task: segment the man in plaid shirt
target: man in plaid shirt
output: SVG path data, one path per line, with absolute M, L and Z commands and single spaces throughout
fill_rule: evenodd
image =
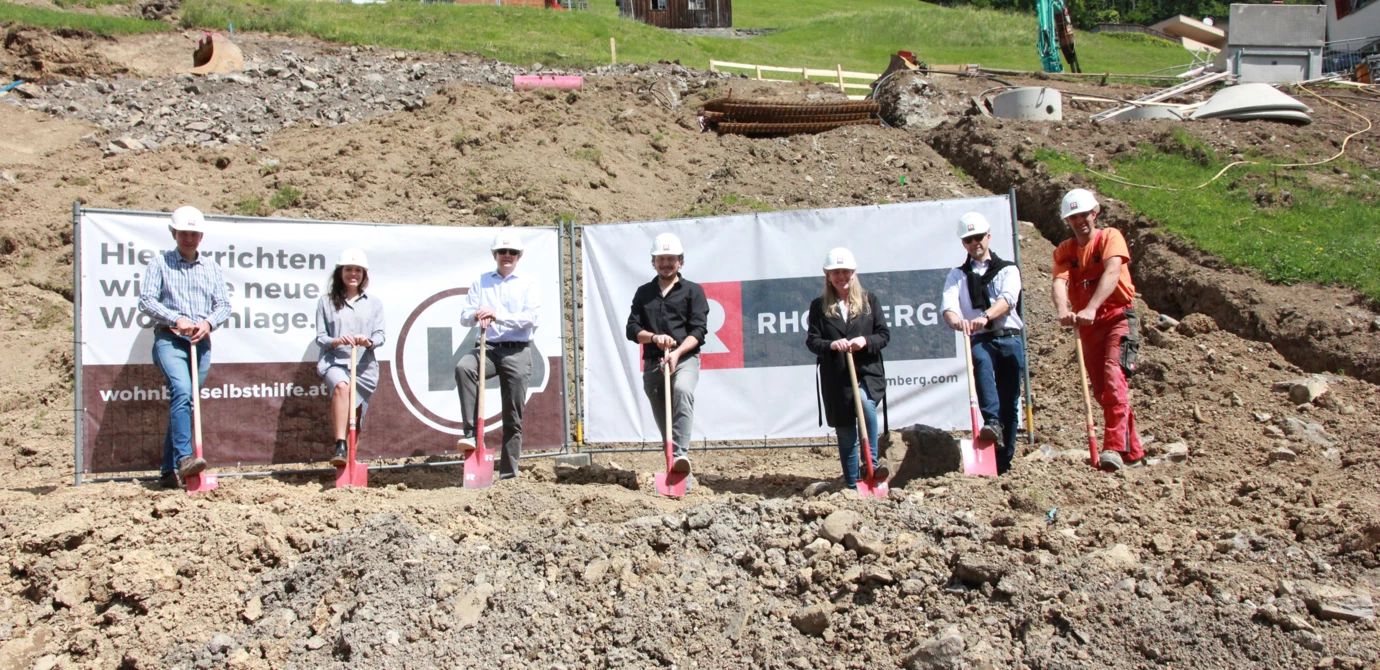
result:
M 208 466 L 205 460 L 194 456 L 192 442 L 190 346 L 197 346 L 199 383 L 204 384 L 210 365 L 211 331 L 225 322 L 231 312 L 228 294 L 220 267 L 200 257 L 197 250 L 207 226 L 202 211 L 185 205 L 173 212 L 170 230 L 178 248 L 158 254 L 149 264 L 144 274 L 139 309 L 154 320 L 153 362 L 165 376 L 170 393 L 169 423 L 165 439 L 161 484 L 167 488 L 179 488 L 178 478 L 199 474 Z

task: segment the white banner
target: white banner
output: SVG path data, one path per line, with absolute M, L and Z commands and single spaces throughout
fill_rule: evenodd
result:
M 992 223 L 992 251 L 1006 259 L 1013 259 L 1013 226 L 1009 198 L 1003 196 L 942 201 L 582 227 L 585 440 L 592 442 L 660 441 L 641 382 L 640 350 L 624 333 L 636 287 L 655 278 L 650 258 L 651 239 L 663 232 L 676 233 L 687 251 L 682 276 L 703 286 L 710 301 L 709 335 L 702 353 L 702 370 L 695 396 L 694 440 L 737 440 L 825 436 L 833 431 L 818 423 L 815 358 L 805 347 L 809 303 L 824 289 L 822 262 L 828 250 L 842 245 L 856 253 L 862 286 L 877 294 L 891 332 L 891 342 L 883 352 L 888 383 L 887 404 L 892 427 L 920 422 L 943 429 L 969 429 L 967 386 L 961 336 L 944 325 L 939 310 L 943 283 L 948 270 L 962 263 L 966 254 L 955 232 L 960 215 L 977 210 Z
M 232 309 L 230 319 L 212 334 L 212 372 L 201 394 L 208 456 L 213 463 L 270 463 L 323 460 L 330 440 L 328 394 L 314 370 L 319 350 L 315 340 L 317 298 L 327 291 L 337 256 L 347 247 L 363 248 L 369 259 L 369 292 L 385 306 L 387 342 L 376 350 L 381 378 L 361 434 L 360 453 L 371 459 L 452 452 L 462 416 L 452 371 L 460 356 L 472 350 L 478 330 L 459 327 L 459 310 L 471 281 L 496 266 L 489 249 L 496 230 L 470 227 L 304 222 L 267 219 L 211 219 L 200 249 L 203 258 L 222 267 Z M 157 465 L 168 408 L 162 394 L 163 378 L 152 364 L 153 330 L 137 306 L 142 274 L 154 255 L 174 248 L 166 214 L 85 211 L 80 220 L 81 306 L 85 461 L 88 471 L 136 470 Z M 524 423 L 524 448 L 549 448 L 565 443 L 565 404 L 562 381 L 562 319 L 559 240 L 555 228 L 521 228 L 525 249 L 517 271 L 537 277 L 542 303 L 533 349 L 533 371 Z M 489 428 L 501 428 L 497 379 L 488 386 Z

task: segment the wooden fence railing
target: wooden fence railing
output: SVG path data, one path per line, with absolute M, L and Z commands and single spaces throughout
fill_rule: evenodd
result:
M 796 81 L 803 79 L 835 86 L 845 93 L 850 100 L 858 100 L 866 98 L 866 94 L 848 94 L 850 90 L 871 91 L 870 83 L 878 78 L 879 74 L 846 71 L 839 65 L 833 70 L 805 68 L 798 68 L 753 64 L 748 64 L 710 60 L 710 71 L 745 70 L 754 75 L 755 79 L 765 81 Z M 798 78 L 786 79 L 764 77 L 763 73 L 788 73 L 798 75 Z

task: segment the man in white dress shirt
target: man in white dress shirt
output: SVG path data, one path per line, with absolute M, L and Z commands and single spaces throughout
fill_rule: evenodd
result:
M 497 269 L 480 276 L 469 288 L 460 320 L 464 327 L 480 326 L 487 329 L 486 378 L 499 376 L 502 404 L 503 445 L 499 463 L 500 479 L 517 477 L 522 440 L 521 423 L 532 366 L 531 340 L 537 326 L 540 297 L 536 279 L 516 270 L 523 251 L 523 242 L 516 232 L 500 231 L 495 237 L 491 248 Z M 455 373 L 466 431 L 456 446 L 463 454 L 475 449 L 476 405 L 479 391 L 478 368 L 479 342 L 476 338 L 476 350 L 462 357 L 456 368 Z
M 964 264 L 950 271 L 943 290 L 942 311 L 945 322 L 955 330 L 971 335 L 974 379 L 984 424 L 980 436 L 997 444 L 998 474 L 1004 474 L 1009 470 L 1014 456 L 1021 384 L 1026 361 L 1023 344 L 1023 324 L 1017 310 L 1022 290 L 1021 274 L 1015 264 L 998 258 L 990 249 L 990 224 L 982 214 L 970 212 L 960 217 L 958 235 L 968 256 Z

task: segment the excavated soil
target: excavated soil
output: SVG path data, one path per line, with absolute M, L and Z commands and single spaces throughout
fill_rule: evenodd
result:
M 230 480 L 200 499 L 126 482 L 72 487 L 71 204 L 163 211 L 188 202 L 218 213 L 291 183 L 306 195 L 283 216 L 461 225 L 539 225 L 571 213 L 583 224 L 761 207 L 798 208 L 944 198 L 1017 188 L 1022 203 L 1055 203 L 1060 188 L 1012 157 L 1024 141 L 1077 144 L 1128 140 L 1078 121 L 1042 127 L 960 118 L 963 100 L 987 84 L 952 81 L 949 121 L 924 134 L 888 128 L 847 128 L 813 137 L 750 139 L 699 133 L 693 102 L 725 94 L 793 100 L 829 95 L 823 88 L 754 83 L 663 65 L 592 76 L 574 98 L 521 94 L 481 84 L 447 83 L 417 107 L 329 127 L 283 129 L 258 146 L 177 146 L 105 156 L 66 121 L 0 103 L 0 121 L 52 129 L 48 145 L 22 153 L 0 146 L 0 298 L 3 302 L 0 407 L 0 557 L 0 668 L 633 667 L 912 668 L 1081 667 L 1378 667 L 1380 636 L 1372 598 L 1380 595 L 1380 393 L 1366 367 L 1316 366 L 1285 329 L 1245 331 L 1222 309 L 1185 309 L 1169 295 L 1206 304 L 1213 281 L 1258 298 L 1253 314 L 1289 307 L 1320 328 L 1337 321 L 1327 312 L 1364 309 L 1330 288 L 1273 287 L 1165 241 L 1148 222 L 1131 224 L 1138 284 L 1147 297 L 1143 359 L 1132 397 L 1154 464 L 1109 476 L 1087 468 L 1072 333 L 1057 328 L 1048 301 L 1051 241 L 1062 235 L 1039 206 L 1022 207 L 1022 231 L 1037 443 L 1024 446 L 1012 474 L 997 481 L 951 475 L 913 480 L 880 502 L 810 484 L 837 476 L 837 456 L 825 449 L 698 453 L 696 491 L 678 502 L 651 493 L 657 454 L 600 456 L 600 476 L 558 476 L 548 461 L 526 464 L 522 478 L 485 491 L 465 491 L 448 469 L 375 472 L 369 490 L 338 490 L 314 475 Z M 1314 328 L 1320 345 L 1357 360 L 1375 343 Z M 1296 404 L 1292 381 L 1327 392 Z M 889 458 L 899 467 L 905 458 L 902 435 L 892 435 Z M 1146 266 L 1177 261 L 1176 283 Z M 931 143 L 978 181 L 953 171 Z M 1315 378 L 1318 367 L 1357 375 Z M 1152 307 L 1182 320 L 1161 322 Z

